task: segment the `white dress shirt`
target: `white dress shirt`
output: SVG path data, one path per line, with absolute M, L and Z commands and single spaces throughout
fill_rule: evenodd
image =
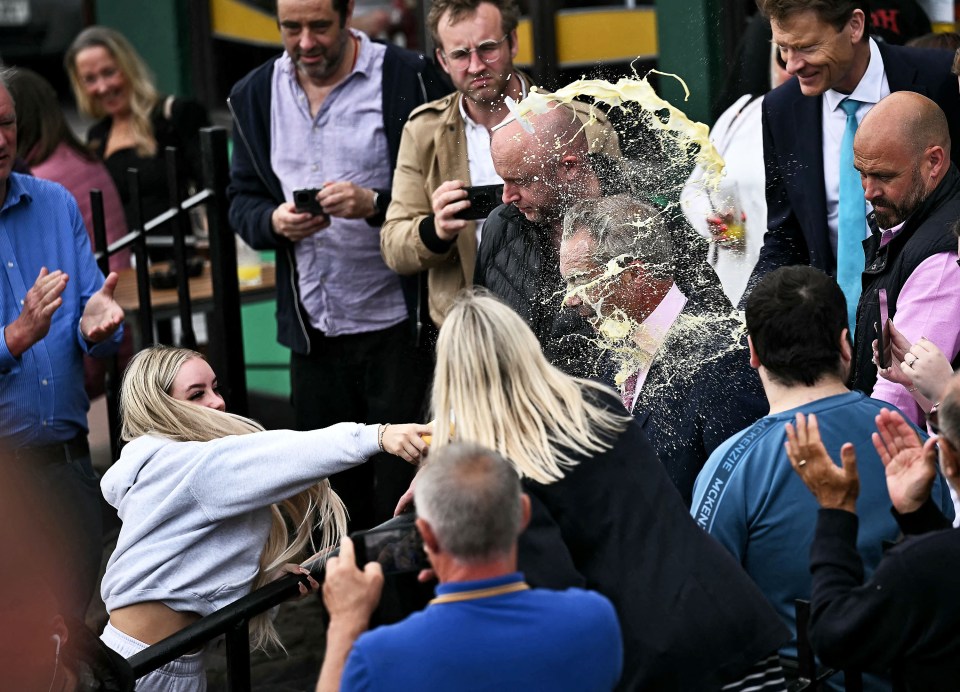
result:
M 856 115 L 859 124 L 870 109 L 883 98 L 891 93 L 885 73 L 881 54 L 874 39 L 870 38 L 870 58 L 866 71 L 857 86 L 851 94 L 843 94 L 832 89 L 825 92 L 822 99 L 822 121 L 823 131 L 822 144 L 827 214 L 831 245 L 835 258 L 837 254 L 837 244 L 840 148 L 846 126 L 846 115 L 839 104 L 848 97 L 861 102 Z M 864 224 L 864 238 L 868 237 L 870 232 L 866 222 L 866 214 L 873 208 L 866 202 Z

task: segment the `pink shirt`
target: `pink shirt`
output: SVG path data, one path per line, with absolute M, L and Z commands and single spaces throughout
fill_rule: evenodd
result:
M 933 255 L 922 262 L 906 281 L 897 299 L 897 307 L 894 321 L 899 331 L 913 344 L 924 337 L 936 344 L 952 362 L 960 350 L 960 268 L 956 265 L 957 256 L 953 251 Z M 921 428 L 925 428 L 923 412 L 910 393 L 901 385 L 879 378 L 871 397 L 895 405 L 912 421 Z
M 93 226 L 90 190 L 97 189 L 103 193 L 104 218 L 108 245 L 127 234 L 127 226 L 122 204 L 114 182 L 102 162 L 85 158 L 65 143 L 61 143 L 43 163 L 31 167 L 31 173 L 36 177 L 59 183 L 65 187 L 76 200 L 93 247 Z M 130 250 L 124 250 L 110 257 L 110 267 L 112 271 L 130 267 Z
M 655 356 L 665 340 L 668 333 L 684 308 L 687 300 L 675 283 L 658 305 L 643 322 L 641 335 L 646 343 L 641 347 L 649 354 L 649 358 L 643 360 L 643 364 L 624 384 L 624 390 L 620 393 L 629 412 L 633 411 Z

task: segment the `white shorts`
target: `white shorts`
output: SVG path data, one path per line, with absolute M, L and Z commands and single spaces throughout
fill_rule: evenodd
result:
M 182 656 L 137 679 L 136 688 L 137 692 L 205 692 L 207 688 L 204 663 L 204 651 Z M 148 645 L 118 630 L 108 622 L 100 638 L 108 647 L 127 659 L 145 649 Z

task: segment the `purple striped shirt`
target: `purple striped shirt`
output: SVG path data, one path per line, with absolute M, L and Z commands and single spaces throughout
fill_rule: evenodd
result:
M 350 181 L 367 188 L 390 189 L 391 170 L 382 109 L 382 71 L 385 47 L 371 42 L 363 33 L 352 31 L 359 40 L 359 53 L 353 71 L 331 90 L 315 117 L 311 116 L 308 98 L 297 80 L 295 67 L 287 54 L 278 59 L 273 72 L 271 118 L 271 166 L 281 183 L 286 201 L 292 201 L 294 189 L 322 187 L 324 183 Z M 407 318 L 399 277 L 384 264 L 380 252 L 379 228 L 370 226 L 365 219 L 333 218 L 329 227 L 295 244 L 300 299 L 313 327 L 330 336 L 368 332 L 392 327 Z

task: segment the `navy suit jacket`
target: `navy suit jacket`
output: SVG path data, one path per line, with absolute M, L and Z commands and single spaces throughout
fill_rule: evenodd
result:
M 835 276 L 836 260 L 830 243 L 823 172 L 822 134 L 822 96 L 808 97 L 802 94 L 798 80 L 792 79 L 764 97 L 762 114 L 768 224 L 763 247 L 744 296 L 744 302 L 751 288 L 767 273 L 781 266 L 806 264 Z M 950 51 L 907 48 L 878 43 L 890 91 L 915 91 L 935 101 L 946 114 L 953 142 L 952 159 L 960 163 L 960 96 L 957 79 L 950 71 L 954 54 Z
M 685 503 L 690 505 L 695 480 L 710 454 L 723 442 L 769 413 L 769 406 L 758 374 L 751 366 L 741 324 L 736 319 L 717 313 L 701 300 L 688 299 L 680 317 L 668 333 L 652 364 L 632 413 L 641 425 Z

